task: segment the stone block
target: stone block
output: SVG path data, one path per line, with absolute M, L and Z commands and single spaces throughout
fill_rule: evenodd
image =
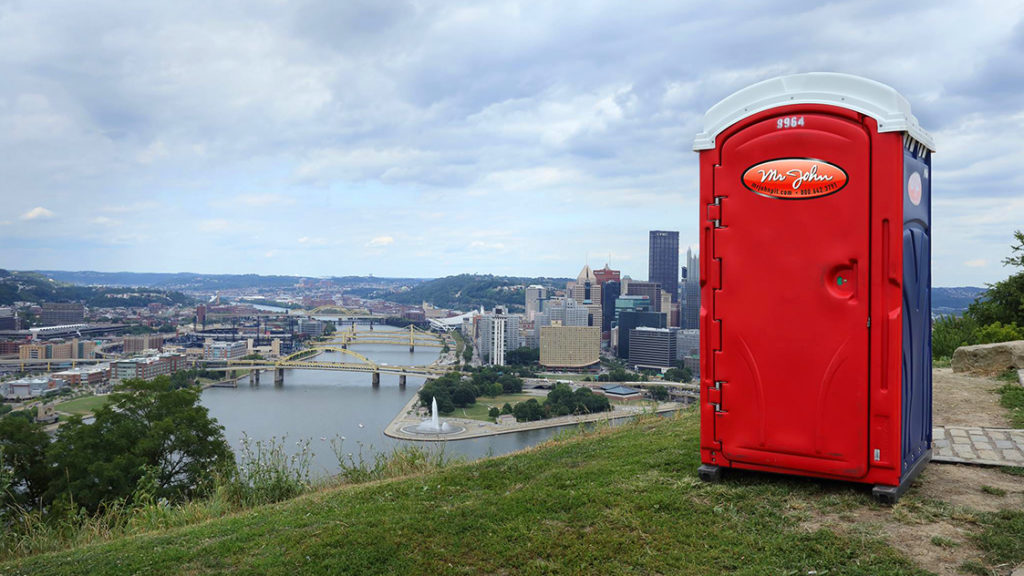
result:
M 967 372 L 990 375 L 997 375 L 1008 369 L 1024 369 L 1024 341 L 1013 341 L 1000 343 L 960 347 L 955 350 L 951 363 L 954 372 Z

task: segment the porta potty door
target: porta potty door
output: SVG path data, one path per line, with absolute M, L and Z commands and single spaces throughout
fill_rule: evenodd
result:
M 823 106 L 815 113 L 780 114 L 752 124 L 720 141 L 721 156 L 713 177 L 719 224 L 713 231 L 713 254 L 721 274 L 720 289 L 713 291 L 712 315 L 721 347 L 713 353 L 713 377 L 720 394 L 713 425 L 724 457 L 734 462 L 856 479 L 868 473 L 868 417 L 870 149 L 868 131 L 848 110 L 834 115 Z

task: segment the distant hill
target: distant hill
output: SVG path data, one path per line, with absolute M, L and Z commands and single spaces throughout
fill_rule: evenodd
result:
M 973 301 L 979 296 L 985 292 L 985 288 L 973 287 L 933 287 L 931 295 L 932 297 L 932 311 L 933 315 L 961 315 Z
M 386 300 L 407 305 L 418 305 L 425 301 L 437 307 L 462 310 L 483 307 L 506 306 L 512 311 L 523 311 L 525 307 L 525 286 L 536 284 L 552 288 L 564 288 L 569 279 L 540 277 L 534 278 L 463 274 L 427 281 L 406 291 L 377 291 L 372 295 Z
M 19 301 L 35 303 L 67 301 L 81 302 L 90 307 L 137 307 L 155 303 L 161 303 L 167 305 L 192 303 L 193 299 L 179 292 L 145 287 L 141 288 L 117 287 L 78 286 L 49 278 L 39 273 L 0 270 L 0 305 L 9 305 Z
M 104 286 L 147 287 L 199 291 L 225 290 L 251 288 L 279 289 L 290 288 L 302 281 L 319 281 L 328 280 L 340 287 L 353 286 L 362 286 L 387 287 L 422 283 L 423 279 L 360 277 L 353 276 L 322 278 L 307 276 L 298 276 L 239 274 L 160 273 L 73 271 L 61 271 L 42 270 L 34 272 L 61 282 L 82 286 Z

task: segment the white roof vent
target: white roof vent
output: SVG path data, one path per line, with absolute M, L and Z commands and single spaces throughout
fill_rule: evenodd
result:
M 704 118 L 703 131 L 696 136 L 693 147 L 695 151 L 714 149 L 716 137 L 724 130 L 742 119 L 771 108 L 792 104 L 822 104 L 843 107 L 862 113 L 875 119 L 878 123 L 878 132 L 906 132 L 932 151 L 936 150 L 930 134 L 921 128 L 911 111 L 909 102 L 893 88 L 879 82 L 856 76 L 838 73 L 806 73 L 772 78 L 744 88 L 727 97 L 709 109 Z

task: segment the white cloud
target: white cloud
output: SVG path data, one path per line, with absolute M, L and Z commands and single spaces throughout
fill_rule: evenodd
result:
M 281 194 L 267 193 L 262 194 L 244 194 L 233 197 L 235 202 L 254 207 L 262 207 L 276 205 L 290 205 L 296 201 L 292 198 Z
M 36 207 L 21 215 L 20 220 L 27 220 L 48 219 L 54 216 L 53 212 L 43 207 Z
M 367 247 L 372 248 L 379 248 L 393 245 L 395 241 L 393 237 L 389 236 L 379 236 L 371 239 L 366 245 Z
M 206 233 L 213 233 L 228 231 L 232 225 L 230 221 L 223 219 L 207 219 L 199 222 L 197 227 L 199 231 Z
M 964 264 L 965 266 L 973 268 L 979 268 L 987 266 L 987 259 L 975 259 L 973 260 L 965 261 Z

